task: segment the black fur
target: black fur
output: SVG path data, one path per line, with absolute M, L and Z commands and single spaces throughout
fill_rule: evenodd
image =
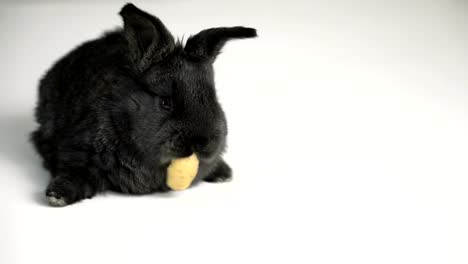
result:
M 106 34 L 101 38 L 84 43 L 57 62 L 41 80 L 39 88 L 39 102 L 35 112 L 39 127 L 32 135 L 33 142 L 52 178 L 46 191 L 50 204 L 59 206 L 73 203 L 85 198 L 90 198 L 100 191 L 111 190 L 126 193 L 141 194 L 170 190 L 166 185 L 166 168 L 173 158 L 187 156 L 196 151 L 201 162 L 195 181 L 223 181 L 231 178 L 231 170 L 221 157 L 226 143 L 227 128 L 225 116 L 218 102 L 214 85 L 212 63 L 226 41 L 235 38 L 256 37 L 255 29 L 241 27 L 208 29 L 190 38 L 185 47 L 177 43 L 159 19 L 140 10 L 132 4 L 126 4 L 120 13 L 124 21 L 124 28 Z

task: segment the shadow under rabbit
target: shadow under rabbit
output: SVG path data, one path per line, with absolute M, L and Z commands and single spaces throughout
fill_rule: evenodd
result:
M 40 204 L 45 205 L 46 201 L 43 192 L 47 185 L 49 177 L 47 171 L 42 167 L 40 157 L 35 151 L 30 141 L 30 134 L 36 127 L 33 117 L 32 111 L 31 112 L 11 114 L 0 116 L 0 154 L 1 158 L 14 164 L 19 167 L 24 172 L 21 174 L 27 177 L 26 181 L 31 182 L 34 186 L 34 194 L 32 194 L 34 200 Z M 11 175 L 3 174 L 0 177 L 8 177 Z

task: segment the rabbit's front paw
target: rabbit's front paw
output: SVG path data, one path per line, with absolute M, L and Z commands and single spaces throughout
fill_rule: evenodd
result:
M 204 181 L 214 183 L 227 182 L 232 180 L 232 172 L 230 167 L 222 160 L 221 160 L 214 171 L 204 179 Z

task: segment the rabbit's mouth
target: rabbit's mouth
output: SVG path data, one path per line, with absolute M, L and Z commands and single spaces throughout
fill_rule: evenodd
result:
M 224 139 L 213 138 L 208 140 L 204 139 L 200 139 L 194 138 L 187 140 L 179 136 L 167 141 L 161 148 L 160 154 L 161 152 L 160 160 L 162 164 L 167 164 L 171 161 L 175 159 L 187 157 L 195 153 L 200 160 L 200 162 L 209 163 L 217 159 L 217 158 L 224 149 Z

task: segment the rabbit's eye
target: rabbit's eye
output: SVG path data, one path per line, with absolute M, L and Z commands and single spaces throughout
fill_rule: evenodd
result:
M 161 97 L 160 100 L 160 105 L 162 109 L 167 111 L 171 111 L 173 107 L 172 101 L 170 97 Z

